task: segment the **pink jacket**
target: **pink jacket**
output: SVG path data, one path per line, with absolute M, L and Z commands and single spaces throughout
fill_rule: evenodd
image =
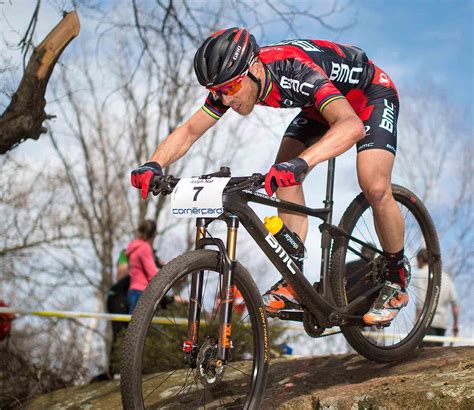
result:
M 151 245 L 147 242 L 141 239 L 136 239 L 128 244 L 126 251 L 129 262 L 130 285 L 129 289 L 131 289 L 143 291 L 153 277 L 157 274 L 158 270 L 155 261 Z

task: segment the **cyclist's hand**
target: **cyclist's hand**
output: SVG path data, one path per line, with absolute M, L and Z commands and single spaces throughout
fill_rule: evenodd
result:
M 275 164 L 271 167 L 265 178 L 265 190 L 270 197 L 279 187 L 283 187 L 296 185 L 300 185 L 309 169 L 309 167 L 305 160 L 299 157 L 286 162 Z
M 141 189 L 141 195 L 143 199 L 147 199 L 149 189 L 150 181 L 153 176 L 163 176 L 162 167 L 156 162 L 148 162 L 143 165 L 139 167 L 131 172 L 131 184 L 136 188 Z

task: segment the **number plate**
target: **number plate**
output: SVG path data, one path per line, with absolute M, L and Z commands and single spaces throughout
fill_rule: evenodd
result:
M 222 197 L 223 191 L 230 178 L 220 178 L 215 177 L 207 179 L 194 178 L 182 178 L 174 189 L 171 195 L 171 212 L 173 216 L 183 218 L 196 218 L 201 217 L 212 218 L 217 217 L 223 213 L 223 202 Z

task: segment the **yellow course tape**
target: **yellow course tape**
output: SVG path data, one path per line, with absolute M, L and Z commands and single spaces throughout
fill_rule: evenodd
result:
M 67 319 L 71 318 L 80 319 L 86 319 L 88 318 L 102 320 L 128 322 L 131 320 L 131 315 L 102 313 L 96 312 L 53 311 L 31 311 L 4 307 L 0 307 L 0 313 L 7 313 L 19 315 L 31 315 L 47 317 L 55 317 Z M 463 343 L 469 345 L 474 345 L 474 338 L 455 337 L 443 336 L 434 336 L 426 335 L 423 341 L 438 342 Z M 188 325 L 188 318 L 173 318 L 173 320 L 163 317 L 154 317 L 151 323 L 167 325 Z M 394 338 L 399 338 L 404 335 L 390 333 L 382 331 L 374 333 L 368 332 L 364 332 L 364 336 L 373 336 L 377 338 L 383 338 L 387 339 Z M 282 327 L 287 330 L 298 331 L 304 331 L 303 327 L 298 325 L 283 325 Z M 324 335 L 328 335 L 339 332 L 338 328 L 327 329 Z
M 65 319 L 69 319 L 73 318 L 78 319 L 90 318 L 95 319 L 113 321 L 129 322 L 131 319 L 131 315 L 127 314 L 113 314 L 93 312 L 56 311 L 30 311 L 19 309 L 8 308 L 0 307 L 0 313 L 7 313 L 21 315 L 30 315 L 48 317 L 56 317 Z M 174 324 L 183 325 L 187 325 L 188 320 L 184 318 L 174 318 L 172 322 L 169 318 L 159 317 L 155 317 L 152 323 L 161 324 L 166 324 L 170 325 Z

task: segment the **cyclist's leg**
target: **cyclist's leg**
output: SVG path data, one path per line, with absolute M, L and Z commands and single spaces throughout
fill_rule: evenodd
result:
M 287 227 L 292 231 L 298 234 L 304 242 L 306 237 L 308 228 L 308 217 L 301 215 L 278 209 L 278 213 Z M 287 161 L 296 157 L 306 149 L 305 145 L 301 142 L 292 138 L 284 136 L 281 143 L 275 162 L 278 163 Z M 276 196 L 280 199 L 296 203 L 301 205 L 305 205 L 305 200 L 302 185 L 297 186 L 281 187 L 276 192 Z
M 386 252 L 395 253 L 403 249 L 404 223 L 402 214 L 393 197 L 391 187 L 391 176 L 394 160 L 394 155 L 387 151 L 380 149 L 373 149 L 360 152 L 357 156 L 357 169 L 359 184 L 373 210 L 378 235 L 383 248 Z
M 276 158 L 275 163 L 287 161 L 296 157 L 304 151 L 308 147 L 313 144 L 327 131 L 328 127 L 323 118 L 313 109 L 309 110 L 302 110 L 292 121 L 285 132 Z M 304 242 L 308 228 L 308 220 L 307 216 L 279 210 L 279 215 L 290 230 L 297 233 Z M 288 187 L 278 189 L 276 193 L 278 198 L 303 205 L 305 204 L 303 189 L 301 185 Z
M 288 127 L 283 137 L 275 162 L 277 163 L 286 161 L 295 158 L 309 146 L 315 142 L 327 131 L 328 127 L 322 118 L 312 109 L 313 113 L 302 110 L 293 120 Z M 294 290 L 282 279 L 263 295 L 263 298 L 266 311 L 271 315 L 275 314 L 282 309 L 300 309 Z M 308 227 L 308 218 L 305 216 L 294 214 L 290 212 L 279 210 L 279 215 L 290 230 L 297 233 L 304 242 Z M 304 193 L 301 185 L 289 187 L 279 188 L 276 193 L 278 198 L 292 202 L 304 205 Z
M 366 137 L 357 144 L 358 153 L 357 158 L 357 169 L 359 184 L 372 208 L 378 237 L 384 250 L 388 255 L 388 281 L 370 310 L 364 317 L 364 321 L 368 324 L 375 324 L 387 322 L 395 318 L 399 309 L 408 304 L 408 295 L 405 291 L 407 273 L 404 264 L 404 223 L 403 216 L 393 197 L 391 186 L 391 177 L 396 151 L 396 124 L 399 105 L 397 96 L 395 91 L 390 89 L 381 91 L 379 87 L 373 94 L 378 98 L 370 98 L 369 92 L 370 115 L 363 120 L 366 127 Z
M 391 189 L 391 179 L 397 144 L 397 122 L 399 106 L 398 97 L 395 88 L 388 88 L 373 84 L 367 91 L 367 105 L 370 109 L 365 111 L 369 113 L 366 117 L 362 118 L 366 129 L 366 137 L 357 143 L 357 173 L 360 186 L 363 191 L 373 210 L 378 234 L 381 244 L 386 252 L 393 253 L 400 251 L 403 247 L 404 224 L 402 215 L 393 197 Z

